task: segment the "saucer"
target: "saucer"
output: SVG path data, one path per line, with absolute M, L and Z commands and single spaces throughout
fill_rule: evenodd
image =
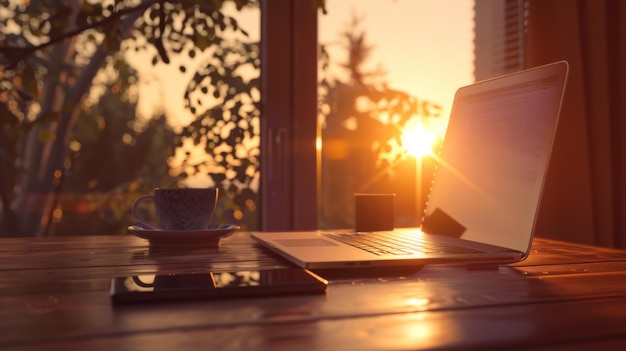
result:
M 210 225 L 208 229 L 204 230 L 155 230 L 147 228 L 139 224 L 128 227 L 128 231 L 134 235 L 141 238 L 146 239 L 153 245 L 165 246 L 166 245 L 192 245 L 217 246 L 220 239 L 227 237 L 241 228 L 236 225 L 224 224 Z

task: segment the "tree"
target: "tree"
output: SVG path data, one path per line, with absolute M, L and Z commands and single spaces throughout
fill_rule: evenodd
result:
M 56 210 L 63 213 L 53 218 L 54 225 L 48 233 L 76 233 L 75 228 L 80 228 L 80 235 L 108 233 L 123 233 L 134 220 L 128 210 L 137 196 L 149 192 L 156 186 L 175 186 L 179 178 L 169 175 L 168 158 L 173 157 L 176 134 L 168 124 L 164 115 L 159 115 L 146 121 L 136 118 L 136 100 L 132 92 L 136 81 L 136 72 L 128 67 L 121 67 L 101 84 L 102 94 L 91 98 L 92 102 L 88 102 L 78 118 L 69 147 L 69 158 L 71 162 L 64 175 L 63 196 L 57 202 Z
M 390 87 L 385 80 L 384 70 L 380 67 L 373 69 L 367 68 L 373 49 L 367 42 L 366 33 L 361 27 L 361 18 L 355 16 L 346 29 L 341 34 L 341 49 L 348 53 L 346 62 L 335 62 L 323 46 L 321 63 L 322 73 L 319 93 L 320 111 L 323 121 L 322 134 L 325 145 L 322 149 L 322 178 L 324 203 L 321 207 L 321 227 L 352 227 L 354 215 L 351 211 L 354 192 L 396 193 L 396 203 L 413 215 L 420 206 L 410 194 L 415 192 L 416 165 L 405 161 L 407 157 L 402 138 L 408 123 L 416 119 L 425 124 L 440 117 L 442 107 L 433 101 L 421 99 Z M 426 189 L 432 176 L 432 159 L 425 158 L 424 162 L 429 170 L 423 172 L 426 177 L 423 184 Z M 415 218 L 410 218 L 406 225 L 416 225 Z M 330 70 L 335 65 L 339 65 L 339 70 Z M 408 193 L 410 199 L 405 199 Z
M 49 220 L 57 205 L 55 194 L 60 192 L 72 163 L 69 148 L 78 118 L 84 110 L 84 103 L 96 74 L 106 67 L 115 67 L 127 50 L 153 54 L 153 64 L 170 62 L 171 55 L 195 55 L 210 49 L 219 50 L 228 46 L 226 37 L 233 33 L 246 34 L 233 17 L 224 14 L 225 3 L 234 3 L 237 9 L 257 5 L 255 0 L 214 1 L 198 0 L 112 0 L 99 2 L 85 1 L 34 0 L 27 2 L 0 0 L 0 65 L 3 73 L 0 77 L 0 164 L 2 211 L 0 222 L 0 233 L 15 235 L 46 235 Z M 229 126 L 231 134 L 208 137 L 196 133 L 210 132 L 206 124 L 224 120 L 224 110 L 202 107 L 199 100 L 189 100 L 189 109 L 200 118 L 184 130 L 177 140 L 180 147 L 186 137 L 197 143 L 206 142 L 207 151 L 213 152 L 218 163 L 228 159 L 211 173 L 217 185 L 229 184 L 230 196 L 240 204 L 249 204 L 250 192 L 233 184 L 245 184 L 258 175 L 258 162 L 253 158 L 256 152 L 252 146 L 248 153 L 236 149 L 230 156 L 214 149 L 221 139 L 229 146 L 254 131 L 255 127 L 240 120 Z M 241 95 L 231 93 L 231 88 L 244 90 L 252 94 L 257 81 L 244 79 L 232 71 L 222 72 L 227 79 L 218 77 L 220 72 L 212 71 L 209 81 L 215 84 L 221 83 L 226 92 L 221 101 L 234 98 L 229 113 L 243 113 Z M 208 92 L 205 79 L 198 75 L 191 87 L 199 89 L 201 93 Z M 200 165 L 185 161 L 181 167 L 200 171 Z M 248 46 L 248 53 L 257 52 L 257 56 L 252 61 L 258 61 L 258 46 Z M 32 201 L 33 195 L 43 205 L 37 211 Z M 323 0 L 314 0 L 315 7 L 324 8 Z M 189 173 L 181 172 L 180 177 L 186 177 Z M 251 101 L 258 104 L 258 96 Z M 225 170 L 226 177 L 218 173 Z

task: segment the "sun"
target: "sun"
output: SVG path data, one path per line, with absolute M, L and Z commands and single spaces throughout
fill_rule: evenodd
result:
M 407 123 L 402 134 L 402 145 L 408 155 L 418 158 L 422 158 L 433 153 L 433 149 L 437 142 L 440 135 L 432 128 L 428 128 L 425 124 L 420 121 L 413 123 Z

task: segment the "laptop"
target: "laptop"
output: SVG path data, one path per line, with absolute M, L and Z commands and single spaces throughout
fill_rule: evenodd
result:
M 362 268 L 392 266 L 421 266 L 429 264 L 507 264 L 523 260 L 528 256 L 537 220 L 542 193 L 568 72 L 568 62 L 561 61 L 476 83 L 457 89 L 443 144 L 436 158 L 437 165 L 420 228 L 397 228 L 390 231 L 373 232 L 335 231 L 322 230 L 293 232 L 256 232 L 251 235 L 257 242 L 305 269 Z M 381 248 L 377 248 L 381 241 L 387 241 Z

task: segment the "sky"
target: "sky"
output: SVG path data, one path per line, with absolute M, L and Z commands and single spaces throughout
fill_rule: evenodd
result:
M 328 16 L 321 15 L 319 21 L 319 41 L 323 43 L 331 43 L 338 40 L 338 33 L 344 29 L 354 14 L 362 19 L 362 27 L 366 33 L 368 40 L 374 47 L 372 60 L 374 64 L 381 64 L 388 73 L 387 77 L 391 87 L 408 92 L 417 97 L 430 100 L 444 106 L 443 113 L 447 116 L 456 89 L 473 82 L 473 0 L 327 0 Z
M 328 15 L 319 14 L 318 41 L 325 44 L 337 42 L 340 32 L 345 29 L 355 14 L 362 19 L 361 27 L 365 30 L 369 42 L 374 48 L 371 59 L 373 66 L 380 65 L 387 73 L 387 81 L 391 88 L 401 90 L 419 98 L 429 100 L 443 107 L 441 123 L 437 133 L 442 133 L 450 111 L 452 99 L 457 88 L 473 82 L 473 0 L 326 0 Z M 175 128 L 189 123 L 195 117 L 184 106 L 183 96 L 187 85 L 193 74 L 193 67 L 201 63 L 202 55 L 197 56 L 195 63 L 172 56 L 170 64 L 153 66 L 150 55 L 127 57 L 140 74 L 140 84 L 138 106 L 138 115 L 148 118 L 163 111 Z M 260 38 L 260 15 L 258 11 L 238 13 L 232 11 L 240 24 L 250 35 L 252 41 Z M 184 63 L 190 67 L 183 75 L 179 69 L 179 63 Z
M 188 56 L 170 55 L 170 64 L 164 64 L 160 62 L 156 65 L 152 65 L 152 56 L 157 51 L 151 47 L 150 55 L 130 53 L 126 57 L 130 64 L 140 73 L 140 91 L 138 103 L 138 115 L 147 118 L 153 117 L 154 113 L 164 112 L 174 127 L 185 125 L 193 120 L 194 116 L 184 105 L 184 93 L 197 68 L 204 63 L 206 55 L 198 55 L 192 60 Z M 224 12 L 234 17 L 243 29 L 250 35 L 245 39 L 251 42 L 258 42 L 260 38 L 260 14 L 258 9 L 237 11 L 232 2 L 225 2 L 224 7 Z M 179 68 L 182 64 L 189 68 L 182 74 Z
M 328 15 L 319 15 L 319 41 L 326 44 L 338 41 L 340 32 L 345 29 L 354 14 L 361 18 L 368 40 L 374 49 L 371 60 L 373 65 L 380 65 L 385 69 L 390 87 L 405 91 L 419 98 L 430 100 L 444 107 L 443 116 L 447 118 L 454 93 L 458 87 L 473 83 L 473 0 L 327 0 Z M 193 117 L 184 107 L 182 97 L 193 70 L 188 70 L 186 74 L 179 72 L 177 59 L 173 57 L 170 65 L 151 66 L 151 56 L 138 57 L 128 57 L 142 76 L 139 101 L 139 114 L 148 117 L 162 109 L 173 119 L 178 120 L 176 124 L 189 122 Z M 252 40 L 258 39 L 260 31 L 260 17 L 258 12 L 236 14 L 236 18 L 251 35 Z

